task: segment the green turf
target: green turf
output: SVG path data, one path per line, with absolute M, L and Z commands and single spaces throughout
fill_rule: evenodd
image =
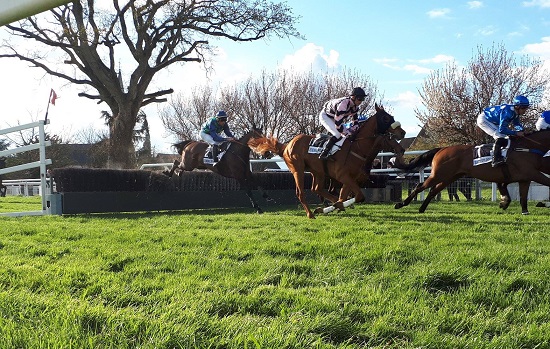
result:
M 249 210 L 203 210 L 178 212 L 29 217 L 0 217 L 0 348 L 550 348 L 550 247 L 549 210 L 530 203 L 531 216 L 522 216 L 517 201 L 506 212 L 490 201 L 453 203 L 444 201 L 431 204 L 425 214 L 417 213 L 419 203 L 396 211 L 391 204 L 369 204 L 308 220 L 300 207 L 273 209 L 260 216 Z M 39 198 L 0 198 L 1 211 L 40 204 Z

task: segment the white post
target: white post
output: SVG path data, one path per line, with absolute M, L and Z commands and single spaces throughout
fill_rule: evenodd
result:
M 46 166 L 46 154 L 45 125 L 44 121 L 40 119 L 39 124 L 39 129 L 40 147 L 39 151 L 40 155 L 40 182 L 41 180 L 40 186 L 42 191 L 42 195 L 41 199 L 42 203 L 42 209 L 45 213 L 47 208 L 46 205 L 46 195 L 51 193 L 51 191 L 47 191 Z
M 72 0 L 0 0 L 0 26 L 2 26 L 45 11 L 70 2 Z

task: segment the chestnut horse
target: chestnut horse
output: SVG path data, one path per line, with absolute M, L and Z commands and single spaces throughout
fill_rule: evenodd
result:
M 489 182 L 495 182 L 501 195 L 500 208 L 507 209 L 511 201 L 507 188 L 508 183 L 519 182 L 520 203 L 522 210 L 522 214 L 529 214 L 527 206 L 527 198 L 530 182 L 534 181 L 543 185 L 550 186 L 550 179 L 541 173 L 543 156 L 550 148 L 550 130 L 532 132 L 524 137 L 512 137 L 505 166 L 493 168 L 490 163 L 473 166 L 474 145 L 459 145 L 433 149 L 412 160 L 408 165 L 397 167 L 407 172 L 427 166 L 432 165 L 431 174 L 424 182 L 419 184 L 404 201 L 395 205 L 396 209 L 407 206 L 417 194 L 429 188 L 430 190 L 418 211 L 423 213 L 430 202 L 440 191 L 460 177 L 465 175 Z
M 173 145 L 181 156 L 181 162 L 176 159 L 170 171 L 166 173 L 170 178 L 177 168 L 182 171 L 191 171 L 195 169 L 207 169 L 224 177 L 233 178 L 239 182 L 240 186 L 244 189 L 252 204 L 258 213 L 263 213 L 252 194 L 252 190 L 257 188 L 262 192 L 262 196 L 268 201 L 272 200 L 266 192 L 256 184 L 250 169 L 250 147 L 247 145 L 248 141 L 256 137 L 263 137 L 261 129 L 254 126 L 251 130 L 239 139 L 231 142 L 226 152 L 218 162 L 213 165 L 204 163 L 203 158 L 209 146 L 208 143 L 201 141 L 187 140 Z
M 304 208 L 308 218 L 315 218 L 314 214 L 310 209 L 305 200 L 304 181 L 304 172 L 309 171 L 312 176 L 312 192 L 332 202 L 332 209 L 344 210 L 344 202 L 351 193 L 355 193 L 355 202 L 360 202 L 365 199 L 357 180 L 366 165 L 370 168 L 375 157 L 385 144 L 385 140 L 391 138 L 394 151 L 402 156 L 404 150 L 395 139 L 404 139 L 405 133 L 399 123 L 381 107 L 375 105 L 376 113 L 360 125 L 356 131 L 344 141 L 340 150 L 330 157 L 328 161 L 319 160 L 318 154 L 308 154 L 309 145 L 315 136 L 299 134 L 286 144 L 279 143 L 275 138 L 254 139 L 249 143 L 253 150 L 259 153 L 270 151 L 281 155 L 294 177 L 297 197 Z M 326 190 L 324 186 L 327 176 L 343 184 L 338 197 Z M 317 208 L 314 213 L 326 212 L 321 208 Z

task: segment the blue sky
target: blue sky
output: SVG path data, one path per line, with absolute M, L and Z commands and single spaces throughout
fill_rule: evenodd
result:
M 412 136 L 419 131 L 419 123 L 414 114 L 414 108 L 420 106 L 418 90 L 430 71 L 443 68 L 451 60 L 463 66 L 475 56 L 478 46 L 489 48 L 494 44 L 503 44 L 508 52 L 542 59 L 550 64 L 550 0 L 516 1 L 504 0 L 482 1 L 437 1 L 433 0 L 413 1 L 391 0 L 381 1 L 359 0 L 294 0 L 287 3 L 300 18 L 295 27 L 305 36 L 305 40 L 273 38 L 252 43 L 214 42 L 219 48 L 219 54 L 215 59 L 212 81 L 227 84 L 244 79 L 263 70 L 271 71 L 281 67 L 291 67 L 295 70 L 355 69 L 371 77 L 385 97 L 383 101 Z M 61 97 L 55 107 L 50 107 L 51 131 L 68 134 L 90 126 L 103 127 L 98 113 L 106 107 L 76 96 L 78 89 L 66 85 L 64 81 L 44 77 L 43 73 L 14 61 L 3 60 L 0 69 L 4 80 L 12 83 L 0 86 L 6 113 L 0 119 L 0 127 L 28 122 L 45 114 L 49 89 L 53 87 Z M 188 64 L 184 67 L 174 67 L 159 75 L 151 88 L 175 88 L 176 93 L 188 91 L 191 85 L 206 82 L 205 74 L 198 65 Z M 157 116 L 158 106 L 148 106 L 145 111 L 148 115 L 154 144 L 159 152 L 167 152 L 173 140 L 167 137 Z

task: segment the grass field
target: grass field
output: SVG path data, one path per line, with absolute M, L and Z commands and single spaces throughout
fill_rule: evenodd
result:
M 454 203 L 443 201 L 431 204 L 425 214 L 417 213 L 419 203 L 396 211 L 391 204 L 356 205 L 353 209 L 308 220 L 300 207 L 282 208 L 259 215 L 246 210 L 203 210 L 179 212 L 0 218 L 0 348 L 550 348 L 550 210 L 530 205 L 531 215 L 522 217 L 517 201 L 506 211 L 499 210 L 497 203 L 487 201 Z M 39 210 L 39 198 L 0 197 L 0 211 Z

